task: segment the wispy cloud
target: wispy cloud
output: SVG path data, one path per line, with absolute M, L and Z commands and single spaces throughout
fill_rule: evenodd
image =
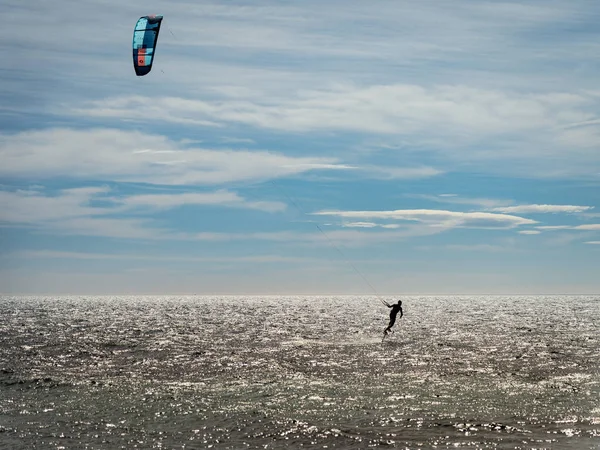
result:
M 427 166 L 413 167 L 393 167 L 366 165 L 361 167 L 362 170 L 370 174 L 375 178 L 390 179 L 411 179 L 428 178 L 443 174 L 444 170 L 439 169 Z
M 354 166 L 342 163 L 338 158 L 318 156 L 295 157 L 264 150 L 249 150 L 213 149 L 191 146 L 186 142 L 174 141 L 164 136 L 116 129 L 70 129 L 60 128 L 23 132 L 15 134 L 0 134 L 0 155 L 3 161 L 0 171 L 0 175 L 15 177 L 45 177 L 100 178 L 105 180 L 143 182 L 156 184 L 211 185 L 249 181 L 260 181 L 298 175 L 314 171 L 359 171 L 365 176 L 392 178 L 420 178 L 438 175 L 440 171 L 426 166 L 401 168 L 372 166 Z
M 236 193 L 225 190 L 220 190 L 215 192 L 197 193 L 162 194 L 146 195 L 134 195 L 113 199 L 114 202 L 122 205 L 122 210 L 126 210 L 134 208 L 169 209 L 186 205 L 217 205 L 229 207 L 235 207 L 261 210 L 269 212 L 274 212 L 283 211 L 287 206 L 281 202 L 257 201 L 249 201 Z
M 357 247 L 387 242 L 396 242 L 419 236 L 426 236 L 440 233 L 444 229 L 437 227 L 409 226 L 396 227 L 392 230 L 378 231 L 368 229 L 372 227 L 360 227 L 354 230 L 319 230 L 315 227 L 314 232 L 294 232 L 290 231 L 268 232 L 237 233 L 207 232 L 186 235 L 185 239 L 204 241 L 224 242 L 233 241 L 269 241 L 293 244 L 300 243 L 316 244 L 320 246 L 333 244 L 348 247 Z
M 460 85 L 425 86 L 416 84 L 362 85 L 347 84 L 315 90 L 301 90 L 283 97 L 266 95 L 243 98 L 209 100 L 172 97 L 146 97 L 136 96 L 101 99 L 71 109 L 71 114 L 105 120 L 139 120 L 143 110 L 143 120 L 195 125 L 205 124 L 227 126 L 236 124 L 261 130 L 291 133 L 351 133 L 355 135 L 382 136 L 405 141 L 411 152 L 431 155 L 454 164 L 469 163 L 495 173 L 521 173 L 526 170 L 530 175 L 559 177 L 577 173 L 596 176 L 589 163 L 600 164 L 600 157 L 588 151 L 600 140 L 600 127 L 565 129 L 564 124 L 590 119 L 600 107 L 600 100 L 580 93 L 553 92 L 538 94 L 494 90 Z M 519 164 L 489 165 L 490 161 L 519 161 Z M 554 163 L 562 160 L 560 168 Z
M 80 216 L 95 216 L 105 214 L 110 211 L 105 208 L 89 206 L 90 200 L 94 197 L 108 192 L 108 188 L 101 187 L 99 188 L 88 188 L 66 189 L 56 196 L 45 195 L 38 191 L 29 191 L 19 190 L 14 192 L 0 191 L 0 211 L 1 209 L 0 221 L 18 223 L 32 223 L 50 221 L 68 221 Z
M 442 210 L 433 210 L 420 209 L 414 210 L 372 211 L 320 211 L 311 214 L 326 216 L 334 216 L 342 218 L 361 219 L 379 219 L 399 221 L 414 221 L 422 223 L 432 227 L 450 228 L 459 227 L 495 227 L 512 228 L 521 225 L 535 224 L 537 222 L 533 220 L 511 215 L 482 212 L 461 212 Z
M 12 192 L 0 191 L 0 207 L 3 211 L 1 222 L 12 224 L 31 224 L 42 233 L 70 235 L 99 236 L 126 239 L 179 240 L 217 242 L 250 241 L 266 241 L 286 243 L 310 243 L 315 244 L 332 243 L 355 246 L 396 240 L 439 233 L 443 228 L 436 227 L 385 225 L 381 227 L 394 230 L 368 233 L 356 231 L 333 230 L 326 232 L 315 227 L 313 232 L 276 231 L 272 232 L 244 232 L 180 231 L 158 226 L 153 212 L 185 205 L 216 205 L 227 207 L 259 209 L 268 212 L 280 211 L 285 205 L 275 202 L 248 201 L 236 194 L 226 191 L 219 191 L 211 193 L 194 193 L 116 196 L 109 188 L 92 188 L 65 189 L 52 195 L 37 191 L 20 191 Z M 128 213 L 137 213 L 141 207 L 146 213 L 144 217 L 129 217 Z M 91 206 L 92 202 L 102 200 L 103 206 Z
M 521 230 L 517 233 L 524 235 L 536 235 L 541 234 L 541 232 L 537 230 Z
M 491 208 L 504 207 L 512 204 L 515 201 L 509 200 L 486 198 L 475 198 L 463 197 L 456 194 L 451 194 L 447 193 L 445 194 L 436 195 L 418 194 L 407 194 L 406 197 L 416 198 L 440 203 L 475 206 L 486 209 Z
M 546 226 L 537 226 L 536 228 L 543 231 L 548 231 L 571 230 L 594 231 L 600 231 L 600 224 L 585 224 L 583 225 L 568 225 Z
M 284 263 L 294 263 L 317 262 L 319 259 L 267 254 L 262 255 L 222 257 L 217 256 L 195 257 L 177 255 L 173 256 L 165 255 L 159 255 L 108 253 L 72 252 L 48 250 L 25 250 L 2 255 L 7 258 L 13 258 L 36 259 L 40 258 L 51 259 L 97 260 L 139 261 L 150 262 L 159 262 L 163 263 L 170 262 L 209 263 Z
M 268 101 L 257 98 L 212 101 L 167 97 L 148 97 L 134 96 L 94 100 L 89 105 L 71 110 L 73 114 L 107 118 L 157 120 L 188 124 L 214 124 L 235 122 L 262 128 L 292 131 L 345 130 L 390 134 L 409 134 L 430 132 L 433 126 L 437 136 L 460 138 L 464 144 L 468 139 L 461 130 L 468 126 L 471 136 L 497 135 L 504 133 L 516 133 L 543 128 L 556 130 L 562 124 L 573 119 L 587 120 L 591 117 L 585 108 L 593 104 L 593 100 L 583 95 L 557 93 L 541 94 L 525 94 L 488 90 L 459 85 L 443 85 L 431 87 L 406 84 L 390 84 L 392 85 L 346 86 L 331 90 L 297 92 L 296 97 Z M 562 137 L 568 141 L 569 130 L 562 130 Z
M 346 222 L 342 224 L 343 227 L 352 228 L 373 228 L 378 226 L 378 224 L 371 222 Z
M 600 218 L 600 212 L 595 212 L 597 213 L 582 213 L 581 216 L 582 218 L 591 219 L 593 220 L 596 219 Z
M 341 227 L 348 228 L 373 228 L 394 229 L 398 229 L 404 226 L 396 223 L 385 223 L 363 222 L 343 222 Z
M 15 177 L 53 177 L 102 178 L 108 180 L 146 182 L 157 184 L 217 184 L 229 182 L 269 179 L 298 174 L 313 170 L 338 168 L 337 159 L 326 157 L 292 157 L 266 151 L 226 150 L 216 150 L 201 148 L 189 148 L 164 136 L 113 129 L 47 129 L 36 131 L 0 135 L 0 153 L 3 163 L 0 167 L 0 175 Z
M 173 231 L 163 227 L 158 227 L 154 221 L 149 219 L 116 218 L 96 217 L 79 217 L 66 221 L 50 221 L 37 224 L 39 231 L 43 233 L 57 235 L 68 235 L 91 236 L 138 240 L 152 240 L 173 238 Z
M 418 249 L 428 251 L 436 251 L 445 250 L 449 251 L 470 252 L 501 252 L 516 251 L 515 247 L 508 245 L 488 244 L 482 243 L 484 244 L 450 244 L 434 246 L 419 246 Z
M 600 231 L 600 224 L 587 224 L 583 225 L 580 225 L 573 227 L 573 229 L 578 230 L 579 230 Z
M 152 213 L 159 211 L 189 205 L 201 206 L 206 205 L 234 208 L 244 208 L 272 212 L 282 211 L 287 206 L 281 202 L 259 201 L 249 201 L 235 193 L 221 190 L 215 192 L 117 196 L 107 187 L 87 187 L 85 188 L 65 189 L 52 194 L 41 190 L 0 191 L 0 223 L 17 224 L 30 224 L 47 233 L 73 234 L 138 239 L 184 239 L 189 237 L 182 233 L 156 226 Z M 128 214 L 137 213 L 140 209 L 148 213 L 146 218 L 128 217 Z M 91 204 L 102 200 L 101 206 Z
M 544 205 L 533 204 L 529 205 L 522 205 L 492 208 L 491 210 L 506 213 L 526 214 L 539 213 L 578 213 L 593 209 L 593 206 L 560 205 Z
M 52 196 L 40 190 L 30 191 L 19 190 L 15 191 L 0 191 L 0 207 L 2 211 L 1 219 L 6 222 L 25 223 L 45 222 L 55 220 L 66 220 L 76 217 L 106 215 L 128 212 L 140 208 L 144 208 L 152 210 L 171 209 L 186 205 L 216 205 L 226 207 L 256 209 L 268 212 L 275 212 L 284 210 L 286 205 L 280 202 L 258 201 L 250 201 L 233 192 L 221 190 L 215 192 L 137 195 L 115 197 L 113 192 L 107 187 L 87 187 L 85 188 L 63 189 Z M 92 200 L 103 200 L 106 206 L 91 206 Z

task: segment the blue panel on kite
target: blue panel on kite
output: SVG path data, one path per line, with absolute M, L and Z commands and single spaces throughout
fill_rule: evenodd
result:
M 148 74 L 150 72 L 154 58 L 158 36 L 163 16 L 152 15 L 142 17 L 137 21 L 133 35 L 133 62 L 136 75 L 141 76 Z

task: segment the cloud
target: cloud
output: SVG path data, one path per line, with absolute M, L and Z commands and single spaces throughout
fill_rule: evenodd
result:
M 16 225 L 30 224 L 40 232 L 49 234 L 95 236 L 128 239 L 228 242 L 239 241 L 268 241 L 272 242 L 322 244 L 333 243 L 341 245 L 358 246 L 370 243 L 387 242 L 417 236 L 431 235 L 440 232 L 442 228 L 415 226 L 379 226 L 393 231 L 367 233 L 355 231 L 334 230 L 326 232 L 317 226 L 312 233 L 301 233 L 289 231 L 261 232 L 233 232 L 183 231 L 157 226 L 155 212 L 187 205 L 218 205 L 224 207 L 259 209 L 268 212 L 280 211 L 285 205 L 275 202 L 248 201 L 237 194 L 223 190 L 210 193 L 195 193 L 116 196 L 107 186 L 61 190 L 51 195 L 38 191 L 18 191 L 12 192 L 0 191 L 1 222 Z M 139 213 L 140 209 L 146 213 L 144 218 L 126 216 Z M 107 206 L 91 206 L 94 201 Z
M 462 197 L 455 194 L 425 195 L 427 194 L 406 194 L 407 197 L 422 199 L 442 203 L 450 204 L 469 205 L 487 208 L 492 208 L 502 206 L 508 206 L 514 202 L 511 200 L 507 200 L 487 198 L 474 198 Z
M 197 239 L 185 234 L 168 229 L 156 227 L 154 213 L 187 205 L 203 206 L 204 205 L 252 209 L 268 212 L 278 212 L 285 209 L 286 205 L 280 202 L 260 201 L 249 201 L 235 193 L 224 190 L 214 192 L 115 196 L 115 192 L 106 187 L 85 187 L 81 188 L 66 189 L 50 194 L 40 190 L 0 191 L 0 223 L 19 225 L 27 224 L 35 226 L 41 231 L 53 234 L 70 234 L 138 239 Z M 127 214 L 135 214 L 144 211 L 148 217 L 128 217 Z M 100 201 L 103 206 L 91 205 Z
M 337 4 L 308 1 L 298 4 L 285 4 L 261 1 L 253 3 L 251 9 L 242 4 L 207 1 L 198 9 L 185 2 L 169 4 L 167 9 L 161 2 L 148 0 L 147 9 L 162 7 L 167 20 L 160 45 L 169 52 L 161 55 L 161 61 L 179 63 L 191 48 L 194 54 L 209 55 L 216 61 L 232 55 L 275 54 L 288 61 L 296 57 L 311 62 L 318 57 L 337 60 L 342 58 L 365 60 L 380 64 L 404 62 L 411 65 L 424 64 L 432 60 L 455 61 L 469 55 L 489 56 L 491 52 L 503 62 L 508 59 L 501 51 L 510 45 L 516 59 L 525 55 L 522 46 L 529 48 L 536 43 L 526 31 L 556 23 L 577 24 L 585 19 L 577 5 L 519 5 L 512 3 L 481 2 L 474 6 L 467 2 L 456 2 L 452 5 L 414 5 L 394 4 L 378 1 L 368 6 L 359 1 L 346 1 L 342 12 Z M 125 36 L 129 36 L 139 9 L 135 4 L 117 4 L 105 1 L 70 3 L 59 0 L 49 6 L 40 1 L 34 5 L 24 5 L 16 0 L 6 0 L 6 9 L 10 8 L 11 17 L 0 37 L 11 40 L 26 50 L 25 57 L 35 55 L 35 45 L 39 46 L 41 56 L 46 52 L 56 52 L 65 47 L 71 53 L 95 50 L 94 56 L 103 56 L 102 62 L 113 61 L 112 53 L 118 48 L 130 46 L 130 42 L 123 42 Z M 88 24 L 80 17 L 95 17 L 100 23 L 112 23 L 114 33 L 85 35 Z M 558 39 L 554 47 L 558 53 L 566 44 Z M 189 57 L 190 65 L 195 68 L 201 62 Z M 59 30 L 51 25 L 57 21 L 62 25 Z M 178 48 L 183 40 L 189 50 Z M 29 32 L 19 32 L 28 26 L 32 27 Z M 81 35 L 80 40 L 66 38 Z M 201 72 L 192 71 L 194 75 L 202 76 Z
M 332 89 L 297 92 L 295 97 L 275 99 L 252 98 L 212 101 L 174 97 L 151 97 L 133 96 L 94 100 L 88 104 L 72 110 L 72 114 L 106 118 L 157 120 L 183 124 L 212 125 L 230 123 L 240 123 L 260 128 L 291 131 L 351 130 L 379 134 L 401 134 L 430 133 L 433 126 L 437 136 L 452 136 L 466 143 L 464 131 L 467 126 L 473 136 L 486 136 L 556 128 L 568 121 L 590 119 L 585 107 L 595 104 L 590 98 L 582 95 L 557 93 L 541 94 L 524 94 L 490 90 L 460 85 L 440 85 L 428 87 L 414 84 L 391 84 L 387 85 L 355 86 L 347 85 Z M 561 130 L 563 138 L 568 142 L 569 130 Z
M 600 213 L 583 213 L 582 212 L 581 217 L 588 219 L 590 219 L 594 220 L 595 219 L 600 218 Z
M 343 222 L 341 227 L 348 228 L 377 228 L 377 227 L 385 229 L 397 229 L 402 228 L 402 226 L 394 223 L 390 224 L 379 224 L 372 222 Z
M 540 230 L 547 231 L 563 230 L 572 229 L 573 227 L 569 225 L 558 225 L 556 226 L 537 226 L 536 228 Z
M 55 196 L 44 195 L 37 190 L 33 191 L 18 190 L 14 192 L 0 191 L 0 221 L 16 223 L 31 223 L 51 221 L 55 220 L 65 222 L 77 217 L 102 215 L 110 212 L 109 208 L 93 207 L 89 205 L 91 198 L 108 193 L 108 188 L 103 187 L 97 188 L 90 188 L 65 189 Z
M 536 235 L 541 234 L 541 232 L 536 230 L 522 230 L 517 233 L 524 235 Z
M 373 228 L 379 226 L 375 223 L 371 222 L 346 222 L 342 224 L 343 227 L 352 228 Z
M 215 205 L 253 209 L 256 209 L 268 212 L 277 212 L 285 210 L 286 204 L 279 202 L 257 201 L 249 201 L 235 193 L 225 190 L 220 190 L 215 192 L 197 193 L 162 194 L 146 195 L 133 195 L 112 200 L 122 205 L 123 209 L 139 208 L 164 209 L 169 209 L 186 205 Z
M 454 251 L 481 252 L 499 252 L 514 251 L 515 249 L 511 246 L 504 245 L 486 244 L 473 244 L 469 245 L 453 244 L 446 244 L 448 245 L 434 246 L 419 246 L 418 248 L 422 250 L 431 251 L 447 250 Z
M 266 151 L 226 150 L 215 150 L 195 147 L 189 148 L 164 136 L 113 129 L 92 129 L 82 130 L 57 128 L 22 132 L 15 134 L 0 134 L 0 156 L 2 160 L 0 175 L 14 177 L 66 177 L 87 178 L 180 185 L 199 184 L 207 185 L 278 178 L 321 169 L 346 169 L 345 165 L 340 167 L 334 157 L 291 157 Z
M 372 6 L 349 0 L 341 13 L 338 6 L 311 1 L 300 4 L 253 3 L 252 8 L 239 4 L 203 3 L 202 8 L 191 8 L 189 3 L 169 4 L 156 67 L 149 78 L 138 79 L 121 55 L 130 50 L 132 26 L 139 13 L 135 5 L 105 1 L 70 3 L 58 0 L 50 6 L 8 0 L 0 9 L 11 16 L 0 32 L 4 59 L 11 61 L 11 69 L 2 77 L 0 105 L 32 113 L 22 123 L 54 122 L 69 123 L 92 120 L 117 127 L 151 129 L 173 123 L 194 132 L 245 127 L 257 142 L 260 132 L 305 133 L 347 133 L 406 143 L 405 149 L 430 153 L 443 160 L 419 175 L 418 167 L 394 173 L 379 170 L 379 175 L 405 179 L 453 169 L 444 163 L 478 165 L 478 170 L 527 173 L 531 176 L 589 173 L 599 157 L 592 150 L 599 138 L 596 123 L 600 98 L 589 93 L 596 82 L 589 62 L 599 51 L 587 33 L 553 34 L 537 40 L 531 29 L 584 29 L 594 23 L 577 3 L 571 5 L 480 2 L 477 6 L 461 1 L 448 5 L 406 5 L 377 1 Z M 144 172 L 153 172 L 145 163 L 168 167 L 168 182 L 174 184 L 186 164 L 195 175 L 189 183 L 222 182 L 232 173 L 212 167 L 205 170 L 200 161 L 179 155 L 144 163 Z M 89 33 L 83 17 L 93 17 L 100 23 L 111 23 L 111 33 Z M 114 159 L 117 153 L 90 150 Z M 124 166 L 135 172 L 117 175 L 140 176 L 138 169 Z M 146 7 L 165 7 L 152 0 Z M 320 162 L 337 165 L 339 160 Z M 486 164 L 506 160 L 507 164 Z
M 578 213 L 593 209 L 592 206 L 557 205 L 546 205 L 533 204 L 529 205 L 522 205 L 492 208 L 491 210 L 506 213 L 526 214 L 533 213 Z
M 152 220 L 146 219 L 116 218 L 92 217 L 78 217 L 65 221 L 55 221 L 39 224 L 40 231 L 51 234 L 90 236 L 95 236 L 125 239 L 147 240 L 166 239 L 172 238 L 173 234 L 171 230 L 163 228 L 156 227 Z
M 9 258 L 37 259 L 41 258 L 50 259 L 96 260 L 140 261 L 149 262 L 161 262 L 214 263 L 282 263 L 280 262 L 293 263 L 315 262 L 319 261 L 314 258 L 309 258 L 275 255 L 269 254 L 263 255 L 241 256 L 221 257 L 217 256 L 195 257 L 176 255 L 172 256 L 168 255 L 159 255 L 107 253 L 72 252 L 66 251 L 44 250 L 25 250 L 6 254 L 2 257 Z
M 311 213 L 315 215 L 334 216 L 342 218 L 361 219 L 376 219 L 400 221 L 414 221 L 422 223 L 431 227 L 449 228 L 460 227 L 493 227 L 512 228 L 521 225 L 534 224 L 538 222 L 532 220 L 516 216 L 483 212 L 461 212 L 442 210 L 435 210 L 418 209 L 414 210 L 374 211 L 322 211 Z
M 547 231 L 564 230 L 575 230 L 592 231 L 596 231 L 600 230 L 600 224 L 586 224 L 582 225 L 570 225 L 548 226 L 541 226 L 535 227 L 544 231 L 549 230 Z
M 459 85 L 396 84 L 361 85 L 346 84 L 294 91 L 285 96 L 264 95 L 239 98 L 199 98 L 124 96 L 95 100 L 59 113 L 106 120 L 141 120 L 145 123 L 165 122 L 196 126 L 203 123 L 223 127 L 240 125 L 268 132 L 299 133 L 350 133 L 354 135 L 385 137 L 391 141 L 400 140 L 406 143 L 402 151 L 436 156 L 437 160 L 453 166 L 467 163 L 494 173 L 525 173 L 538 177 L 563 177 L 578 173 L 596 177 L 593 166 L 600 162 L 600 156 L 590 151 L 600 139 L 600 127 L 565 129 L 564 125 L 576 121 L 584 121 L 597 114 L 600 100 L 580 93 L 553 92 L 529 94 Z M 431 176 L 440 173 L 440 169 L 427 167 L 412 175 Z M 394 171 L 379 169 L 380 174 L 395 177 Z M 489 165 L 490 161 L 504 161 L 508 163 Z M 399 177 L 407 177 L 404 168 Z
M 215 205 L 219 206 L 262 210 L 268 212 L 277 212 L 286 209 L 286 204 L 279 202 L 257 201 L 249 201 L 235 193 L 225 190 L 219 190 L 214 192 L 140 195 L 134 195 L 115 197 L 113 191 L 107 187 L 85 187 L 81 188 L 64 189 L 51 196 L 37 190 L 32 191 L 18 190 L 13 192 L 7 191 L 0 191 L 0 207 L 2 211 L 1 219 L 6 222 L 25 223 L 30 223 L 69 219 L 76 217 L 106 215 L 128 212 L 140 208 L 144 208 L 155 211 L 175 208 L 186 205 Z M 93 200 L 101 200 L 111 206 L 90 206 Z
M 595 245 L 600 245 L 600 241 L 588 241 L 584 243 L 588 244 Z
M 435 168 L 426 166 L 416 167 L 390 167 L 382 166 L 380 167 L 369 165 L 361 167 L 363 170 L 374 175 L 376 177 L 387 179 L 412 179 L 434 177 L 443 174 L 445 171 Z
M 164 238 L 169 234 L 169 230 L 154 227 L 151 220 L 146 218 L 106 217 L 122 212 L 112 206 L 91 206 L 93 201 L 106 200 L 112 203 L 107 195 L 111 191 L 107 188 L 88 187 L 88 188 L 65 189 L 51 195 L 38 191 L 27 191 L 19 190 L 14 192 L 0 191 L 0 223 L 16 225 L 32 225 L 40 231 L 52 234 L 98 236 L 118 238 L 145 239 L 153 239 Z
M 370 83 L 409 79 L 429 84 L 433 80 L 468 80 L 468 85 L 478 83 L 525 85 L 523 91 L 533 91 L 541 81 L 568 80 L 577 79 L 578 71 L 561 67 L 561 62 L 570 69 L 596 53 L 593 40 L 582 33 L 560 40 L 561 33 L 544 33 L 544 39 L 537 39 L 531 29 L 558 29 L 557 24 L 574 29 L 594 23 L 579 3 L 526 5 L 485 1 L 473 6 L 471 2 L 457 1 L 450 5 L 407 5 L 376 1 L 368 6 L 357 0 L 347 0 L 342 12 L 338 4 L 309 1 L 298 4 L 257 1 L 250 7 L 237 3 L 203 2 L 201 9 L 186 2 L 165 4 L 150 0 L 144 5 L 164 11 L 166 19 L 160 41 L 160 51 L 152 78 L 127 82 L 123 75 L 132 73 L 130 63 L 126 68 L 122 56 L 130 48 L 133 24 L 141 12 L 135 4 L 106 1 L 76 3 L 58 0 L 49 5 L 39 2 L 25 5 L 17 0 L 6 0 L 1 4 L 11 16 L 0 31 L 0 41 L 9 42 L 20 51 L 7 54 L 18 73 L 26 72 L 36 81 L 71 73 L 75 81 L 62 88 L 67 91 L 76 86 L 104 94 L 106 90 L 176 92 L 183 98 L 193 95 L 228 91 L 237 97 L 248 91 L 270 98 L 320 83 L 324 79 L 342 82 L 352 80 Z M 111 23 L 111 33 L 89 33 L 88 23 L 81 17 L 94 17 L 98 23 Z M 556 70 L 541 74 L 535 65 L 538 60 Z M 57 65 L 46 64 L 46 71 L 35 70 L 40 61 Z
M 433 235 L 442 232 L 443 228 L 416 226 L 405 226 L 401 228 L 396 227 L 391 231 L 336 230 L 325 231 L 321 228 L 313 231 L 300 233 L 288 231 L 268 232 L 237 233 L 205 232 L 189 234 L 182 238 L 193 240 L 218 242 L 237 241 L 266 241 L 286 243 L 290 244 L 301 243 L 315 244 L 320 246 L 337 245 L 348 247 L 352 247 L 404 240 L 412 237 Z M 358 227 L 366 230 L 372 227 Z
M 573 229 L 578 230 L 579 230 L 600 231 L 600 224 L 584 224 L 586 225 L 581 225 L 573 227 Z
M 62 177 L 85 179 L 91 178 L 123 182 L 139 182 L 168 185 L 211 185 L 241 182 L 260 181 L 298 175 L 315 171 L 360 171 L 362 175 L 375 178 L 422 178 L 435 176 L 443 172 L 427 166 L 411 167 L 380 167 L 373 165 L 354 166 L 341 163 L 338 158 L 319 156 L 295 157 L 263 150 L 251 150 L 212 149 L 192 146 L 186 141 L 175 141 L 163 136 L 131 131 L 101 128 L 83 129 L 55 128 L 22 132 L 15 134 L 0 134 L 0 153 L 3 163 L 0 167 L 0 176 L 45 178 Z

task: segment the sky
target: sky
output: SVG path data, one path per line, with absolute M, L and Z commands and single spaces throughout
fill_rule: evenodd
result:
M 220 1 L 6 0 L 0 3 L 0 257 L 0 292 L 32 294 L 351 294 L 376 295 L 509 294 L 591 294 L 600 293 L 600 3 L 594 0 L 408 2 L 387 0 Z M 132 32 L 138 17 L 150 14 L 164 15 L 152 72 L 137 78 L 132 63 Z

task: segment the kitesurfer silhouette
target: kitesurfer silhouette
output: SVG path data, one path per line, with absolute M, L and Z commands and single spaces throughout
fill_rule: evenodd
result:
M 394 326 L 396 319 L 397 314 L 400 313 L 400 318 L 404 317 L 403 316 L 402 304 L 401 300 L 398 300 L 397 304 L 391 305 L 384 301 L 383 303 L 389 308 L 391 308 L 390 315 L 390 319 L 389 323 L 387 327 L 384 331 L 384 337 L 390 332 L 392 332 L 391 328 Z

